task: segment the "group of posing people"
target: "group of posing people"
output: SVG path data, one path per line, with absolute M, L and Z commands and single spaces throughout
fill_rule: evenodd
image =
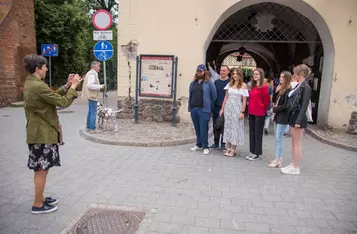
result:
M 293 71 L 293 75 L 287 71 L 281 72 L 279 82 L 273 94 L 264 77 L 264 71 L 260 68 L 254 69 L 253 78 L 249 88 L 243 81 L 244 76 L 241 70 L 236 68 L 230 69 L 226 66 L 222 66 L 220 70 L 220 77 L 217 78 L 215 72 L 210 66 L 208 71 L 203 64 L 198 66 L 195 76 L 189 87 L 188 111 L 190 112 L 196 134 L 196 145 L 190 149 L 193 151 L 202 150 L 205 155 L 209 154 L 211 149 L 222 148 L 225 156 L 233 157 L 237 154 L 236 149 L 244 144 L 244 122 L 247 100 L 249 96 L 248 112 L 249 116 L 249 144 L 250 154 L 244 158 L 253 161 L 260 159 L 263 153 L 262 145 L 264 128 L 267 118 L 273 119 L 276 139 L 276 157 L 267 165 L 272 168 L 281 168 L 281 173 L 286 174 L 300 174 L 299 164 L 302 154 L 301 142 L 304 130 L 308 123 L 308 108 L 310 108 L 311 89 L 305 79 L 310 73 L 309 67 L 303 64 L 296 66 Z M 282 169 L 283 162 L 282 156 L 283 146 L 283 137 L 289 126 L 292 139 L 292 163 Z M 209 148 L 208 141 L 209 122 L 212 116 L 213 122 L 214 143 Z M 221 139 L 221 147 L 219 145 Z

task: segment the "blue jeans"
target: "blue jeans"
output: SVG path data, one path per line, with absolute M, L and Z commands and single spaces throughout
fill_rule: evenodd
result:
M 192 108 L 191 111 L 191 118 L 193 122 L 196 134 L 196 146 L 197 146 L 204 149 L 208 149 L 208 132 L 210 117 L 210 113 L 203 112 L 203 108 Z
M 96 124 L 97 106 L 97 101 L 88 100 L 88 110 L 87 119 L 87 123 L 86 125 L 87 129 L 91 130 L 95 130 L 96 128 Z
M 275 124 L 275 128 L 276 142 L 276 158 L 280 159 L 282 155 L 283 147 L 283 142 L 284 134 L 287 128 L 287 125 L 281 124 Z
M 288 125 L 287 125 L 284 133 L 287 134 L 288 134 L 289 130 L 290 130 L 290 126 Z

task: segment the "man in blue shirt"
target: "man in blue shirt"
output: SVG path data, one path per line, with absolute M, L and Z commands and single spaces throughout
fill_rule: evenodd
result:
M 214 144 L 209 148 L 214 149 L 220 148 L 219 147 L 219 142 L 221 137 L 221 149 L 224 150 L 226 149 L 225 144 L 223 141 L 223 128 L 221 129 L 216 129 L 215 130 L 214 125 L 216 121 L 219 116 L 219 113 L 221 109 L 223 102 L 225 96 L 226 90 L 224 89 L 226 86 L 230 81 L 229 72 L 230 70 L 228 66 L 224 65 L 222 65 L 220 71 L 220 79 L 216 79 L 214 83 L 217 91 L 217 99 L 214 106 L 213 113 L 213 124 L 214 140 Z

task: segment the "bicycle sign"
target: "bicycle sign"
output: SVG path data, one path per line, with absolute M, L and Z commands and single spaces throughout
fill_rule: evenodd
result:
M 112 44 L 107 41 L 100 41 L 96 43 L 93 49 L 94 56 L 99 60 L 102 61 L 106 61 L 110 59 L 113 55 L 114 52 Z

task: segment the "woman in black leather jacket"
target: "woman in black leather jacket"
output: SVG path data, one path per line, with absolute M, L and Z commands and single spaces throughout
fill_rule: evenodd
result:
M 289 92 L 288 104 L 289 114 L 289 124 L 291 128 L 290 132 L 292 137 L 292 163 L 286 167 L 281 169 L 281 173 L 286 174 L 295 175 L 300 174 L 299 162 L 300 162 L 302 155 L 302 151 L 301 142 L 303 134 L 308 122 L 307 117 L 307 108 L 308 108 L 311 96 L 311 89 L 309 85 L 304 79 L 309 75 L 310 71 L 309 67 L 303 64 L 302 64 L 295 67 L 293 76 L 299 83 L 296 87 Z
M 281 167 L 283 162 L 282 154 L 283 150 L 283 143 L 284 133 L 288 125 L 289 117 L 289 113 L 287 105 L 288 95 L 291 89 L 291 85 L 290 85 L 292 74 L 287 71 L 283 71 L 280 76 L 280 83 L 277 88 L 276 97 L 275 103 L 270 111 L 275 114 L 274 119 L 274 125 L 276 141 L 276 156 L 274 160 L 269 163 L 268 167 L 272 168 Z

